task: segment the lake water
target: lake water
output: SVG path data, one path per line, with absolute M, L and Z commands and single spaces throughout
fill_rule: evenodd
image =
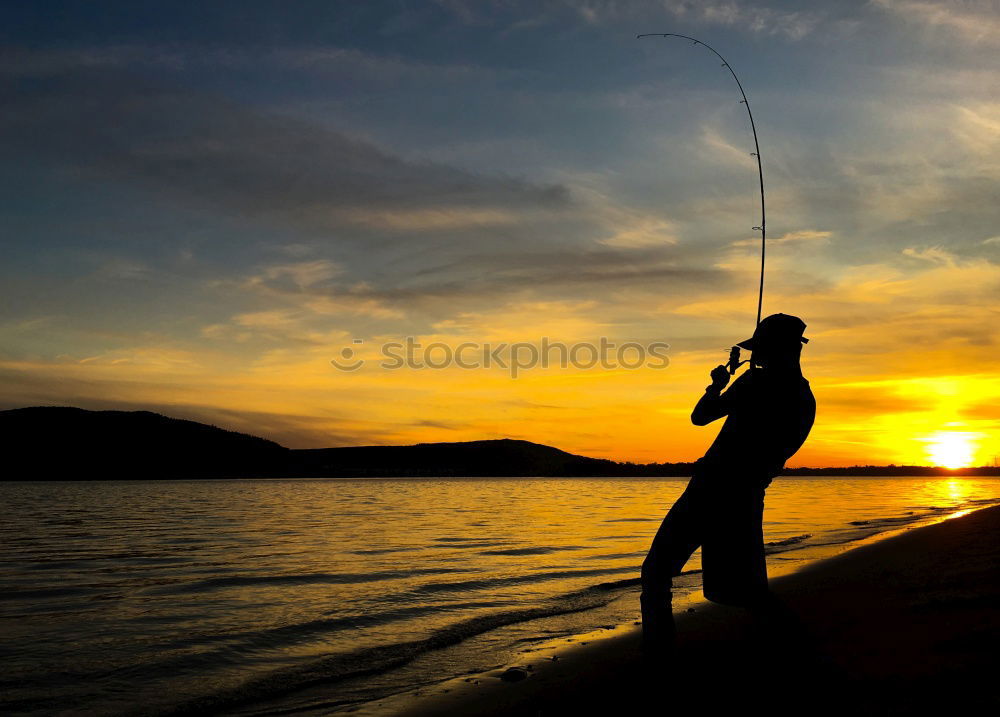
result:
M 660 521 L 687 481 L 667 478 L 485 479 L 431 479 L 24 482 L 0 483 L 0 537 L 5 548 L 0 563 L 0 711 L 4 714 L 167 714 L 194 710 L 227 714 L 326 713 L 438 679 L 504 664 L 514 652 L 535 641 L 636 620 L 638 568 Z M 778 478 L 768 490 L 764 522 L 770 574 L 787 571 L 888 531 L 939 520 L 958 511 L 1000 503 L 1000 478 Z M 697 553 L 677 583 L 689 601 L 700 597 Z

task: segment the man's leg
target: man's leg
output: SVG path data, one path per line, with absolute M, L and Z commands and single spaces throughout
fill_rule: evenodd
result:
M 768 586 L 762 527 L 764 493 L 744 486 L 733 486 L 715 501 L 705 515 L 702 550 L 703 592 L 708 601 L 735 606 L 768 605 Z
M 671 600 L 672 578 L 680 573 L 683 566 L 701 543 L 699 522 L 691 493 L 687 489 L 670 509 L 657 532 L 642 566 L 641 576 L 642 590 L 640 597 L 644 647 L 653 650 L 668 650 L 673 646 L 675 631 Z

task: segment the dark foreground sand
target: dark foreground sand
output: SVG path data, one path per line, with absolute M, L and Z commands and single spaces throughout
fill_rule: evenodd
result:
M 525 655 L 528 678 L 513 683 L 499 679 L 502 670 L 452 680 L 421 692 L 399 695 L 359 708 L 358 715 L 393 715 L 530 716 L 608 714 L 736 714 L 750 710 L 764 714 L 837 715 L 1000 714 L 1000 507 L 992 507 L 865 546 L 770 582 L 788 612 L 778 622 L 753 621 L 740 609 L 707 604 L 678 617 L 679 643 L 673 659 L 660 661 L 644 658 L 639 648 L 639 627 L 621 628 L 600 639 L 589 635 L 547 646 Z

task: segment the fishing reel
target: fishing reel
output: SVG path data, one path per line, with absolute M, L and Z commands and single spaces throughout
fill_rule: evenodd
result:
M 733 346 L 730 350 L 729 359 L 726 365 L 730 375 L 734 375 L 740 366 L 745 363 L 749 363 L 750 359 L 740 360 L 740 352 L 741 350 L 739 346 Z

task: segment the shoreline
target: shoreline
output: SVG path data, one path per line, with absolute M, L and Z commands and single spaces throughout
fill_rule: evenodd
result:
M 673 661 L 650 661 L 640 651 L 641 627 L 629 625 L 541 643 L 523 652 L 522 661 L 483 673 L 470 674 L 349 708 L 356 715 L 419 717 L 450 714 L 494 716 L 571 714 L 598 709 L 609 711 L 650 704 L 677 709 L 738 709 L 753 705 L 780 713 L 784 710 L 770 701 L 776 688 L 789 700 L 788 713 L 918 714 L 959 705 L 999 707 L 1000 697 L 989 688 L 1000 662 L 992 656 L 1000 628 L 1000 540 L 1000 506 L 992 506 L 920 527 L 911 527 L 771 579 L 771 589 L 787 609 L 764 625 L 749 620 L 745 611 L 702 601 L 677 615 L 678 645 Z M 524 668 L 513 674 L 517 682 L 499 678 L 511 666 Z

